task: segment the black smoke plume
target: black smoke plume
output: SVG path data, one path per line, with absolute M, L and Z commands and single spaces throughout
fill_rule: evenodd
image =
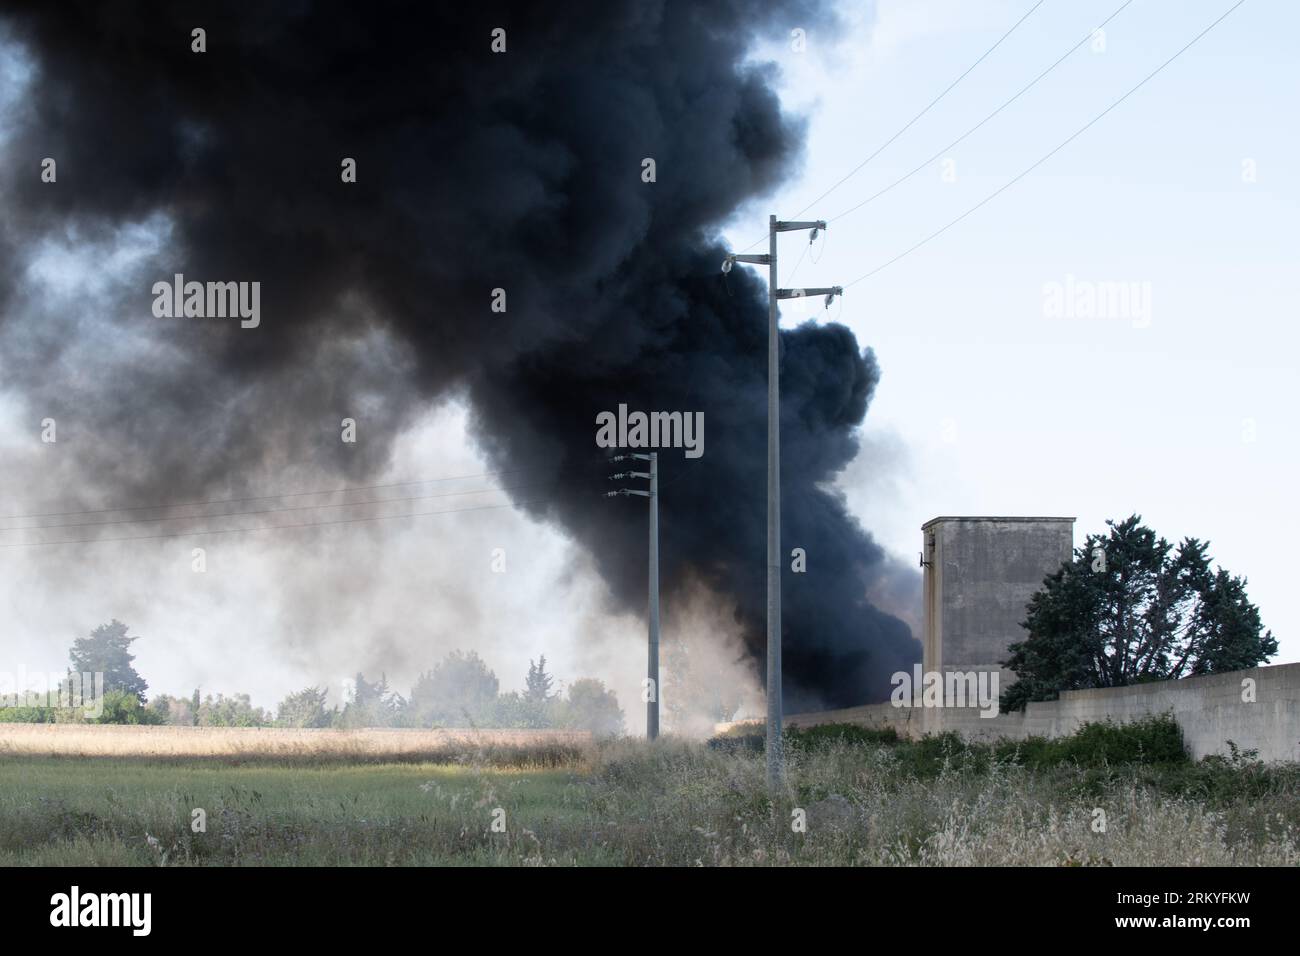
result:
M 596 413 L 618 408 L 704 412 L 705 457 L 663 456 L 663 579 L 668 606 L 698 581 L 733 603 L 758 666 L 764 651 L 766 284 L 740 267 L 723 278 L 717 225 L 797 170 L 802 124 L 782 114 L 765 66 L 746 61 L 756 39 L 788 40 L 792 28 L 833 30 L 817 3 L 570 1 L 528 5 L 58 3 L 6 3 L 0 27 L 33 69 L 23 97 L 4 120 L 0 325 L 5 385 L 62 422 L 80 442 L 78 480 L 56 490 L 89 501 L 158 500 L 251 488 L 269 475 L 328 471 L 354 481 L 375 474 L 412 418 L 441 398 L 464 397 L 491 465 L 557 481 L 547 499 L 526 504 L 590 550 L 618 603 L 633 610 L 645 607 L 644 507 L 594 496 L 591 482 L 561 480 L 593 465 Z M 807 325 L 782 333 L 784 545 L 808 550 L 808 573 L 785 575 L 787 708 L 848 705 L 885 696 L 888 675 L 920 656 L 907 627 L 864 598 L 889 562 L 828 485 L 859 449 L 855 435 L 879 378 L 874 358 L 843 325 Z M 44 238 L 110 246 L 126 226 L 162 236 L 158 251 L 72 317 L 44 315 L 25 278 L 29 254 Z M 153 318 L 150 285 L 176 271 L 190 279 L 262 282 L 262 324 L 252 331 L 231 321 Z M 69 367 L 74 344 L 89 334 L 104 337 L 93 364 Z M 352 413 L 367 439 L 354 448 L 338 442 L 339 418 Z M 38 181 L 42 157 L 57 158 L 57 186 Z M 358 183 L 340 183 L 342 158 L 357 160 Z M 507 313 L 489 311 L 494 288 L 507 291 Z M 206 29 L 207 53 L 191 52 L 193 28 Z M 506 53 L 490 50 L 493 28 L 506 29 Z M 645 157 L 655 159 L 657 182 L 641 181 Z

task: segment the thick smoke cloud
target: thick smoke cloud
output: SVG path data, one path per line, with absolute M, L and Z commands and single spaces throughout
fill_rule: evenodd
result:
M 764 645 L 766 296 L 763 282 L 739 268 L 723 279 L 717 224 L 797 170 L 801 125 L 781 112 L 764 67 L 744 62 L 755 39 L 830 25 L 814 4 L 594 2 L 553 4 L 341 5 L 8 4 L 0 21 L 35 67 L 26 98 L 8 119 L 0 260 L 0 328 L 6 385 L 81 437 L 81 474 L 59 493 L 85 501 L 170 500 L 207 493 L 250 493 L 270 476 L 330 473 L 358 481 L 385 465 L 393 442 L 430 403 L 455 395 L 469 400 L 479 440 L 493 466 L 528 476 L 519 505 L 554 522 L 591 552 L 617 601 L 631 609 L 645 606 L 645 514 L 637 499 L 603 499 L 594 438 L 596 413 L 618 408 L 704 412 L 705 457 L 663 456 L 662 573 L 668 604 L 701 583 L 734 605 L 758 666 Z M 787 708 L 848 705 L 887 694 L 887 676 L 920 656 L 906 626 L 864 598 L 890 564 L 828 485 L 858 451 L 856 435 L 880 373 L 845 327 L 827 323 L 782 333 L 784 543 L 808 550 L 808 573 L 785 575 Z M 86 302 L 78 320 L 43 316 L 23 273 L 40 242 L 110 243 L 128 227 L 157 239 L 123 295 Z M 242 331 L 236 321 L 153 318 L 150 285 L 176 271 L 190 279 L 262 282 L 261 327 Z M 74 343 L 92 333 L 107 343 L 89 368 Z M 58 185 L 40 184 L 36 171 L 43 156 L 58 160 Z M 340 418 L 357 418 L 361 443 L 339 442 Z M 342 158 L 357 159 L 358 183 L 340 183 Z M 208 53 L 190 52 L 191 28 L 206 28 Z M 507 29 L 507 53 L 490 52 L 491 29 Z M 507 290 L 507 313 L 489 311 L 494 288 Z M 641 182 L 643 158 L 656 160 L 657 182 Z

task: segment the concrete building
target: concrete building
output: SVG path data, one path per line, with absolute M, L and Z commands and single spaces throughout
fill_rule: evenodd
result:
M 1020 626 L 1025 617 L 1027 601 L 1042 585 L 1044 579 L 1072 557 L 1074 517 L 936 517 L 923 525 L 923 668 L 926 673 L 971 672 L 998 672 L 1000 690 L 1014 682 L 1015 674 L 999 666 L 1007 658 L 1009 644 L 1025 639 L 1026 631 Z
M 1029 703 L 1023 712 L 999 713 L 950 700 L 947 679 L 942 699 L 930 703 L 914 690 L 912 698 L 834 711 L 786 716 L 787 727 L 843 722 L 894 730 L 911 738 L 952 731 L 968 739 L 985 740 L 1067 736 L 1087 722 L 1125 722 L 1170 713 L 1180 726 L 1188 752 L 1195 758 L 1228 752 L 1231 744 L 1271 761 L 1300 761 L 1300 662 L 1123 687 L 1062 691 L 1058 700 Z M 936 673 L 997 671 L 1000 692 L 1013 682 L 1015 675 L 999 666 L 1007 658 L 1009 645 L 1028 636 L 1021 626 L 1029 597 L 1072 555 L 1073 517 L 938 517 L 923 525 L 924 604 L 923 671 Z

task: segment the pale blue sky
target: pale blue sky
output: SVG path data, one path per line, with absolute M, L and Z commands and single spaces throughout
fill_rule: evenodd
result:
M 1295 356 L 1300 296 L 1298 217 L 1300 63 L 1294 55 L 1300 3 L 1250 0 L 1125 102 L 1037 170 L 936 240 L 853 289 L 829 311 L 876 351 L 884 376 L 864 432 L 869 445 L 843 483 L 855 510 L 892 551 L 915 554 L 923 521 L 940 514 L 1076 515 L 1076 544 L 1110 518 L 1138 512 L 1165 537 L 1206 537 L 1223 566 L 1250 579 L 1250 593 L 1282 646 L 1277 662 L 1300 660 L 1292 590 L 1298 398 Z M 944 182 L 939 162 L 838 223 L 788 282 L 803 241 L 794 234 L 781 240 L 782 285 L 847 284 L 966 211 L 1094 117 L 1231 6 L 1232 0 L 1136 0 L 1106 28 L 1104 53 L 1083 46 L 1033 89 L 951 152 L 956 182 Z M 783 97 L 791 107 L 810 110 L 807 163 L 777 198 L 738 217 L 727 234 L 740 247 L 763 235 L 769 210 L 790 218 L 902 127 L 1031 7 L 1034 0 L 884 0 L 874 6 L 845 4 L 849 25 L 839 38 L 810 35 L 806 53 L 769 49 L 784 70 Z M 1048 0 L 980 66 L 885 152 L 801 218 L 830 218 L 911 170 L 993 110 L 1113 12 L 1123 0 Z M 1066 279 L 1150 283 L 1150 324 L 1119 318 L 1049 318 L 1044 311 L 1044 285 Z M 826 315 L 820 301 L 785 310 L 785 323 Z M 1257 182 L 1242 182 L 1244 160 L 1254 160 Z

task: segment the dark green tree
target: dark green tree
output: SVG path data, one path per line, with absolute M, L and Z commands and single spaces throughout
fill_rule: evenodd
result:
M 234 694 L 228 697 L 218 692 L 215 698 L 211 695 L 206 696 L 199 711 L 197 725 L 208 727 L 261 727 L 270 725 L 272 721 L 271 716 L 263 708 L 252 706 L 249 694 Z
M 540 704 L 529 700 L 519 692 L 501 693 L 480 716 L 481 725 L 505 729 L 539 729 L 555 727 L 563 704 L 557 695 Z
M 173 723 L 172 703 L 170 698 L 166 695 L 161 695 L 155 697 L 150 700 L 148 708 L 160 717 L 163 723 Z
M 583 678 L 575 681 L 570 686 L 564 709 L 564 722 L 566 726 L 580 730 L 586 730 L 599 737 L 622 735 L 624 727 L 624 716 L 614 691 L 606 688 L 601 680 L 590 678 Z
M 70 651 L 72 670 L 77 673 L 104 673 L 104 692 L 119 691 L 136 697 L 140 704 L 145 704 L 147 684 L 131 665 L 135 657 L 129 651 L 130 645 L 139 638 L 128 636 L 128 627 L 115 619 L 108 624 L 96 627 L 88 637 L 76 639 Z
M 363 727 L 389 727 L 401 724 L 408 704 L 402 697 L 391 690 L 383 673 L 378 681 L 367 681 L 363 673 L 358 672 L 355 679 L 353 698 L 345 707 L 338 720 L 341 726 L 352 728 Z
M 176 726 L 193 726 L 196 721 L 196 713 L 192 709 L 192 702 L 190 698 L 182 698 L 164 694 L 150 697 L 149 708 L 165 718 L 166 723 Z
M 477 724 L 490 714 L 498 696 L 499 682 L 495 674 L 475 652 L 464 653 L 458 650 L 452 652 L 431 671 L 421 674 L 411 692 L 410 708 L 413 721 L 422 726 L 463 726 Z
M 544 654 L 536 664 L 530 659 L 530 664 L 527 676 L 524 697 L 528 702 L 541 705 L 546 703 L 554 696 L 552 691 L 553 677 L 546 672 L 546 660 Z
M 1010 645 L 1010 657 L 1003 665 L 1016 673 L 1019 680 L 1002 694 L 1002 710 L 1020 710 L 1030 701 L 1055 699 L 1062 690 L 1126 685 L 1253 667 L 1277 653 L 1277 641 L 1262 626 L 1258 609 L 1246 598 L 1246 580 L 1212 568 L 1207 543 L 1188 537 L 1175 547 L 1142 524 L 1140 515 L 1108 523 L 1108 534 L 1090 535 L 1070 560 L 1048 578 L 1027 604 L 1026 640 Z
M 167 722 L 165 715 L 152 708 L 144 706 L 134 694 L 123 690 L 106 690 L 102 703 L 102 713 L 96 718 L 87 717 L 86 722 L 101 724 L 161 725 Z
M 325 708 L 327 689 L 313 686 L 289 695 L 278 704 L 276 722 L 278 726 L 297 728 L 321 728 L 328 727 L 332 724 L 333 713 Z

